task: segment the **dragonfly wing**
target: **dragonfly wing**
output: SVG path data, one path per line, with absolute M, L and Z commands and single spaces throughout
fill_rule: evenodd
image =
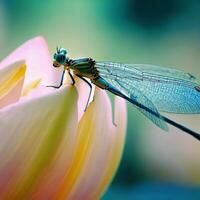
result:
M 110 79 L 106 79 L 106 80 L 109 84 L 110 88 L 109 86 L 108 91 L 109 89 L 112 93 L 114 90 L 119 91 L 124 95 L 128 101 L 129 101 L 135 105 L 137 105 L 137 108 L 148 118 L 159 127 L 164 130 L 167 131 L 168 131 L 168 127 L 165 121 L 163 121 L 162 117 L 159 113 L 157 109 L 153 103 L 135 87 L 131 87 L 127 84 L 118 80 Z M 143 109 L 139 106 L 144 106 L 144 107 L 149 109 L 150 111 L 150 112 L 145 109 Z M 111 90 L 110 89 L 114 87 L 115 88 Z M 156 114 L 151 114 L 154 113 Z
M 200 85 L 195 82 L 196 78 L 190 74 L 178 70 L 149 65 L 131 64 L 133 65 L 115 63 L 97 62 L 96 65 L 100 75 L 107 80 L 108 78 L 124 82 L 132 87 L 136 88 L 148 98 L 156 106 L 158 110 L 166 112 L 189 114 L 200 113 Z
M 197 78 L 189 73 L 186 73 L 182 71 L 172 68 L 160 67 L 160 66 L 140 64 L 130 64 L 128 65 L 131 69 L 133 67 L 141 71 L 142 71 L 143 75 L 145 74 L 147 75 L 149 74 L 151 76 L 164 76 L 165 78 L 167 77 L 171 77 L 175 79 L 181 79 L 191 81 L 195 81 L 196 79 Z

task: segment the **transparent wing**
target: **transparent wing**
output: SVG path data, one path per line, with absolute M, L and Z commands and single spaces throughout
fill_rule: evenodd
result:
M 106 62 L 96 62 L 96 68 L 98 69 L 99 73 L 102 78 L 117 81 L 122 83 L 129 91 L 132 88 L 136 88 L 150 100 L 156 106 L 158 110 L 166 112 L 192 114 L 196 113 L 200 113 L 200 85 L 195 82 L 196 78 L 190 74 L 178 70 L 149 65 L 133 64 L 125 64 Z
M 153 77 L 155 76 L 159 77 L 168 78 L 180 79 L 188 81 L 195 81 L 196 79 L 197 78 L 189 73 L 186 73 L 176 69 L 163 67 L 153 65 L 135 64 L 130 64 L 126 66 L 130 68 L 135 68 L 143 73 L 144 76 L 145 74 Z
M 167 131 L 168 131 L 168 127 L 166 123 L 162 118 L 154 104 L 144 95 L 136 88 L 134 87 L 129 87 L 128 84 L 125 83 L 118 80 L 110 79 L 109 78 L 105 80 L 110 84 L 108 90 L 112 92 L 115 91 L 117 91 L 127 97 L 127 101 L 128 100 L 135 105 L 137 105 L 137 108 L 149 119 L 159 127 L 164 130 Z M 150 111 L 150 112 L 144 109 L 140 108 L 140 106 L 143 106 L 149 109 Z M 152 112 L 154 113 L 156 114 L 152 114 Z

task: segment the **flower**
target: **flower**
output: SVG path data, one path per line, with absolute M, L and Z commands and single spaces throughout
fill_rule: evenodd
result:
M 0 63 L 0 161 L 0 199 L 5 200 L 30 200 L 38 199 L 36 200 L 90 199 L 99 199 L 107 188 L 114 175 L 119 163 L 123 149 L 125 136 L 126 122 L 126 108 L 124 100 L 118 97 L 115 100 L 115 119 L 116 127 L 112 122 L 112 112 L 110 100 L 104 90 L 96 89 L 94 99 L 90 104 L 85 113 L 83 111 L 88 93 L 88 89 L 84 82 L 76 80 L 76 87 L 66 84 L 59 89 L 49 88 L 44 86 L 58 83 L 60 77 L 61 71 L 54 69 L 53 67 L 45 40 L 41 37 L 37 37 L 27 42 L 18 48 Z

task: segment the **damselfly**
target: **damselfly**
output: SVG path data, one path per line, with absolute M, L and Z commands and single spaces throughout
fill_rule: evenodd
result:
M 159 67 L 160 66 L 137 64 L 124 64 L 113 62 L 105 62 L 97 61 L 91 58 L 69 59 L 67 51 L 63 48 L 59 48 L 54 55 L 53 67 L 57 67 L 64 66 L 61 82 L 59 86 L 53 86 L 56 88 L 62 87 L 65 71 L 67 71 L 72 80 L 72 84 L 76 83 L 71 73 L 71 72 L 86 82 L 90 88 L 90 92 L 87 104 L 88 105 L 92 89 L 91 82 L 97 86 L 123 98 L 130 102 L 134 105 L 148 118 L 155 124 L 166 132 L 168 129 L 167 123 L 172 125 L 186 132 L 200 141 L 200 134 L 199 134 L 176 122 L 160 114 L 159 111 L 167 112 L 171 113 L 192 114 L 200 113 L 200 85 L 196 82 L 196 78 L 192 75 L 175 69 Z M 86 78 L 90 79 L 91 84 Z

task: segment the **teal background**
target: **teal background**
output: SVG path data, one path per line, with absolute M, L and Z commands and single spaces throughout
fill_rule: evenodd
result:
M 0 59 L 2 59 L 22 43 L 31 38 L 42 34 L 47 39 L 52 55 L 55 50 L 56 46 L 62 46 L 69 50 L 72 57 L 79 57 L 88 56 L 99 60 L 116 61 L 128 63 L 145 63 L 173 67 L 189 72 L 200 78 L 200 2 L 197 0 L 164 0 L 76 0 L 72 1 L 68 0 L 53 0 L 45 1 L 37 0 L 33 1 L 23 0 L 0 0 Z M 126 144 L 121 164 L 111 186 L 105 194 L 103 199 L 191 199 L 200 199 L 200 193 L 199 188 L 200 180 L 200 143 L 180 131 L 170 127 L 170 133 L 165 133 L 156 127 L 139 113 L 132 105 L 128 104 L 128 123 Z M 173 119 L 186 125 L 195 130 L 200 132 L 199 122 L 200 118 L 199 115 L 186 116 L 176 115 L 168 115 Z

